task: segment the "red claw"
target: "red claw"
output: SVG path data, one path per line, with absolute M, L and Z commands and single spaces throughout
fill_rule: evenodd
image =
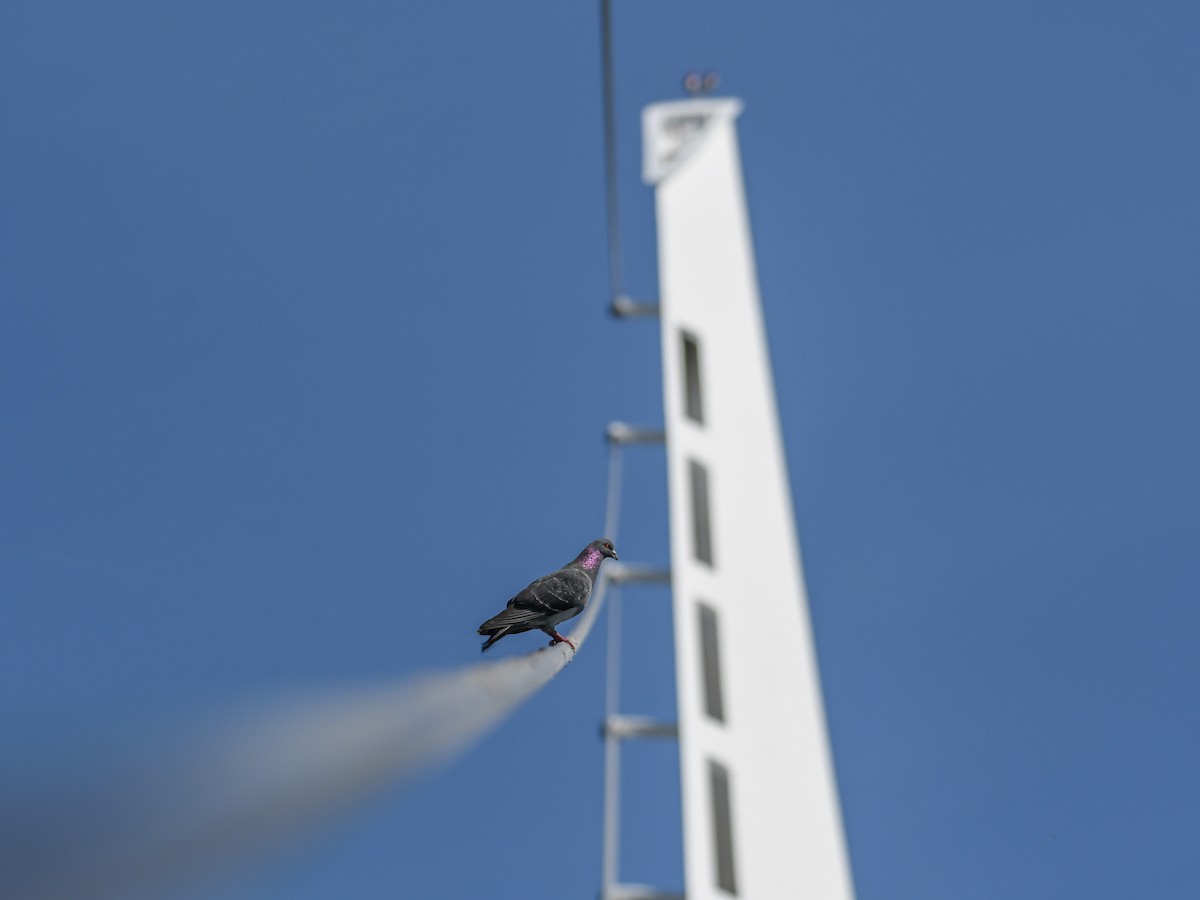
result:
M 568 643 L 571 647 L 573 651 L 577 651 L 577 645 L 570 639 L 561 635 L 555 631 L 551 640 L 549 646 L 553 646 L 558 643 L 563 642 Z

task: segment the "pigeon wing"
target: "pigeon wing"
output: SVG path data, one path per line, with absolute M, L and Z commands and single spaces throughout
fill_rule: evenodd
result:
M 539 628 L 544 623 L 550 621 L 561 621 L 577 613 L 586 601 L 593 584 L 587 574 L 577 569 L 564 568 L 536 580 L 507 602 L 507 608 L 480 626 L 480 633 L 506 626 L 512 627 L 524 625 L 528 628 Z
M 542 577 L 529 585 L 509 601 L 506 609 L 491 620 L 489 624 L 530 624 L 561 616 L 581 607 L 590 592 L 591 582 L 585 573 L 572 569 L 563 569 Z

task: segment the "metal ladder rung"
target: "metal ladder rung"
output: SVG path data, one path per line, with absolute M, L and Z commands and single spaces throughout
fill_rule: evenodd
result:
M 614 421 L 607 426 L 606 437 L 613 444 L 663 444 L 665 440 L 665 430 L 661 428 L 656 428 L 636 426 L 620 421 Z
M 602 900 L 686 900 L 685 895 L 681 893 L 660 890 L 647 885 L 631 884 L 614 884 L 604 895 Z
M 660 314 L 660 304 L 656 302 L 650 302 L 638 301 L 624 295 L 619 295 L 613 299 L 610 308 L 611 314 L 619 318 L 652 316 L 657 318 Z
M 651 717 L 615 714 L 607 717 L 603 725 L 602 734 L 619 739 L 642 738 L 659 738 L 678 739 L 678 727 L 676 723 L 658 720 Z
M 610 565 L 607 576 L 612 583 L 617 585 L 634 584 L 669 584 L 671 580 L 671 574 L 669 569 L 616 563 Z

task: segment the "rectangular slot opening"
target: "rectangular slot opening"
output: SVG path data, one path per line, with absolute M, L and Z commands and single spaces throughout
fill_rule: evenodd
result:
M 681 332 L 682 341 L 684 372 L 685 400 L 685 415 L 699 424 L 703 424 L 703 409 L 700 372 L 699 349 L 697 338 L 685 332 Z
M 713 548 L 712 544 L 709 499 L 709 483 L 707 471 L 704 466 L 694 460 L 689 460 L 689 472 L 693 527 L 693 548 L 696 559 L 713 566 Z
M 713 827 L 714 854 L 716 866 L 716 879 L 718 887 L 731 895 L 737 894 L 732 834 L 731 809 L 731 793 L 729 773 L 725 766 L 709 759 L 710 792 Z
M 717 722 L 725 722 L 725 717 L 721 684 L 717 613 L 714 609 L 702 602 L 698 602 L 699 623 L 703 687 L 706 713 Z

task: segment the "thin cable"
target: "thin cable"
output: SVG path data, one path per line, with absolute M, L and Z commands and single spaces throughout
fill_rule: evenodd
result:
M 621 645 L 620 594 L 618 586 L 614 583 L 609 604 L 607 630 L 607 661 L 605 703 L 604 752 L 604 809 L 601 899 L 608 900 L 617 881 L 619 869 L 619 823 L 620 749 L 619 740 L 607 727 L 619 710 Z M 605 532 L 614 542 L 619 523 L 623 468 L 623 455 L 621 442 L 609 440 L 609 466 Z
M 601 54 L 604 130 L 607 221 L 611 297 L 613 301 L 623 295 L 623 269 L 621 249 L 619 215 L 619 196 L 617 178 L 617 156 L 611 13 L 611 0 L 600 0 L 601 30 Z
M 604 763 L 605 769 L 602 880 L 601 899 L 607 900 L 619 878 L 620 766 L 620 740 L 609 727 L 619 708 L 620 674 L 620 614 L 619 587 L 614 585 L 608 608 L 608 644 L 604 739 Z
M 616 543 L 619 521 L 623 467 L 623 460 L 620 444 L 616 441 L 609 440 L 609 465 L 604 534 L 611 542 Z

